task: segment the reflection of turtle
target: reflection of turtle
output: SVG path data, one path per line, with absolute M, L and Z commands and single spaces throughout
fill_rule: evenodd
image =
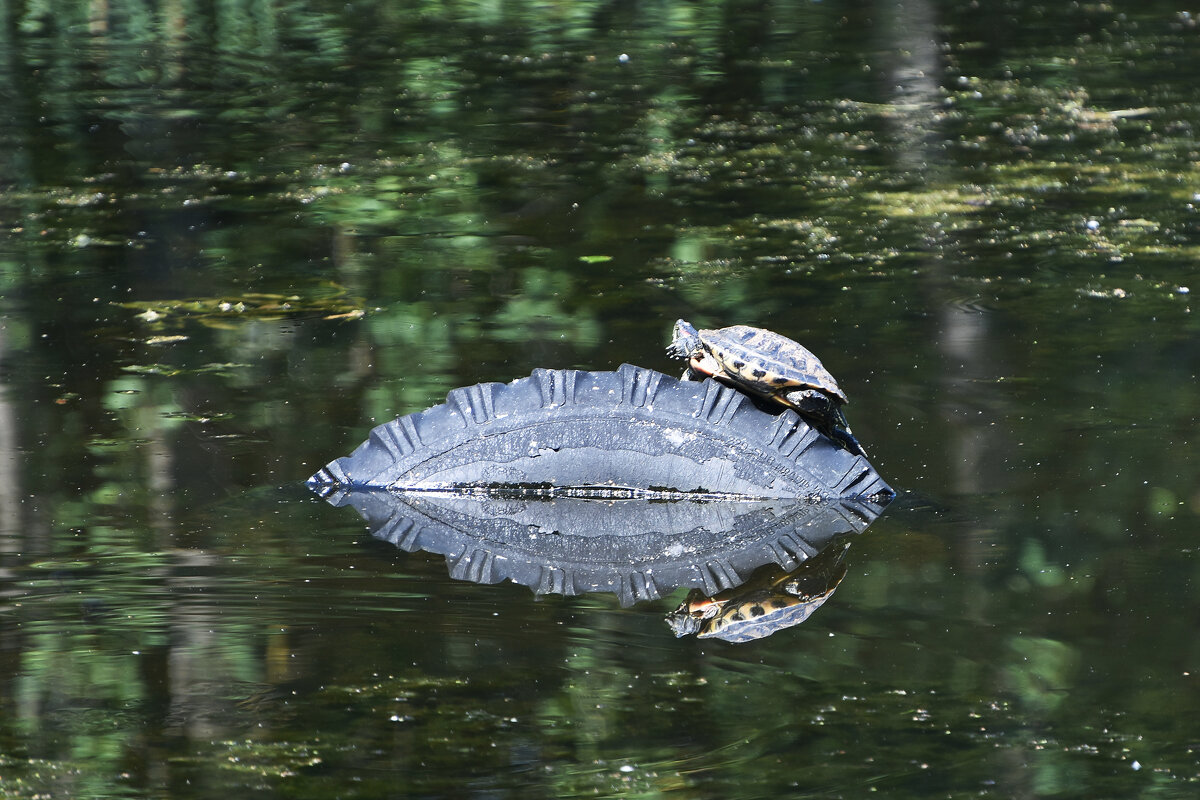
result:
M 815 427 L 853 453 L 865 456 L 865 451 L 851 432 L 841 407 L 848 399 L 835 380 L 813 353 L 793 340 L 768 330 L 742 325 L 712 330 L 699 330 L 684 320 L 677 320 L 668 353 L 689 363 L 685 378 L 694 379 L 700 376 L 710 376 L 753 395 L 777 402 L 793 409 L 814 423 Z
M 831 596 L 846 574 L 842 559 L 849 545 L 832 545 L 790 572 L 776 565 L 761 568 L 745 583 L 710 596 L 694 588 L 679 607 L 667 616 L 667 622 L 677 637 L 694 634 L 699 638 L 717 638 L 737 643 L 763 638 L 803 622 Z

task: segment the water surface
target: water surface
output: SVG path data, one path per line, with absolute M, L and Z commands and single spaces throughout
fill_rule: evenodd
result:
M 1177 4 L 752 3 L 532 4 L 321 3 L 146 7 L 117 3 L 11 4 L 0 15 L 0 676 L 0 796 L 681 797 L 1193 797 L 1200 774 L 1195 527 L 1200 510 L 1200 465 L 1194 455 L 1200 339 L 1196 316 L 1200 30 Z M 613 369 L 625 362 L 675 373 L 662 348 L 677 316 L 702 325 L 761 324 L 800 340 L 820 356 L 852 399 L 846 411 L 876 466 L 901 496 L 851 547 L 838 592 L 805 623 L 749 645 L 674 638 L 662 619 L 683 595 L 623 609 L 613 596 L 536 597 L 525 587 L 452 581 L 443 559 L 374 541 L 353 512 L 324 504 L 299 484 L 325 462 L 350 452 L 374 425 L 442 401 L 452 387 L 527 376 L 535 368 Z

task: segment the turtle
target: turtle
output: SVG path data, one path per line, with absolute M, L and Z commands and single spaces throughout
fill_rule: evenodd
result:
M 709 376 L 758 398 L 792 409 L 814 424 L 815 428 L 853 454 L 865 456 L 865 450 L 853 435 L 841 407 L 849 400 L 833 377 L 813 353 L 798 343 L 773 331 L 746 325 L 738 325 L 717 329 L 698 329 L 680 318 L 675 324 L 668 355 L 688 361 L 683 379 L 694 380 Z
M 804 622 L 831 597 L 847 572 L 842 561 L 849 544 L 828 548 L 791 571 L 777 565 L 769 565 L 759 569 L 746 583 L 709 596 L 699 589 L 692 589 L 678 608 L 666 615 L 666 622 L 677 638 L 693 634 L 699 638 L 717 638 L 737 643 L 758 639 Z

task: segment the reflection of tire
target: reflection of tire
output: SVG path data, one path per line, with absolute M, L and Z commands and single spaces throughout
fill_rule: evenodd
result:
M 644 500 L 605 502 L 572 498 L 553 500 L 505 500 L 493 503 L 477 498 L 424 493 L 401 495 L 385 491 L 333 491 L 327 496 L 334 505 L 351 505 L 366 519 L 373 535 L 409 552 L 424 551 L 444 555 L 451 577 L 487 584 L 508 580 L 527 586 L 539 594 L 615 593 L 623 605 L 659 598 L 680 586 L 695 587 L 710 595 L 738 585 L 762 564 L 775 563 L 790 571 L 827 548 L 834 540 L 863 531 L 880 513 L 883 506 L 858 499 L 813 503 L 791 500 L 743 502 L 663 502 Z
M 775 415 L 759 409 L 745 394 L 712 381 L 684 382 L 645 368 L 623 365 L 615 373 L 544 369 L 508 384 L 484 383 L 450 391 L 446 403 L 376 426 L 365 443 L 349 456 L 335 460 L 309 479 L 309 486 L 324 494 L 340 489 L 389 489 L 394 491 L 483 490 L 510 485 L 554 493 L 564 487 L 628 489 L 636 496 L 733 496 L 745 498 L 809 498 L 890 497 L 892 492 L 867 461 L 835 445 L 789 409 Z

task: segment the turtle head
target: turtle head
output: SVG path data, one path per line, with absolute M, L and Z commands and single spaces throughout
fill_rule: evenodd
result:
M 670 345 L 666 348 L 667 354 L 675 358 L 688 359 L 701 347 L 700 337 L 697 329 L 685 320 L 679 319 L 675 324 Z

